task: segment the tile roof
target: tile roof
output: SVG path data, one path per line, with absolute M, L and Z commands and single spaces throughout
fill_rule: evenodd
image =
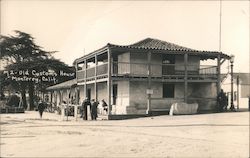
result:
M 130 45 L 120 45 L 112 44 L 108 43 L 109 46 L 117 47 L 128 48 L 145 49 L 161 50 L 176 51 L 182 51 L 199 52 L 215 52 L 213 51 L 201 51 L 185 47 L 172 43 L 164 41 L 157 39 L 151 38 L 147 38 L 145 39 Z
M 196 51 L 196 50 L 181 46 L 180 46 L 176 44 L 160 40 L 151 38 L 147 38 L 145 39 L 130 45 L 127 46 L 135 48 L 151 49 L 155 49 L 170 50 L 175 50 L 192 51 Z
M 72 80 L 67 81 L 51 86 L 46 88 L 46 90 L 52 90 L 61 89 L 70 88 L 72 86 L 77 84 L 77 83 L 76 79 L 72 79 Z
M 108 43 L 107 45 L 95 51 L 75 60 L 74 63 L 79 59 L 83 59 L 86 56 L 90 56 L 103 49 L 108 47 L 130 49 L 137 49 L 156 50 L 170 51 L 183 52 L 188 52 L 196 54 L 209 55 L 215 56 L 215 55 L 219 54 L 223 55 L 221 56 L 228 59 L 231 58 L 226 54 L 221 53 L 223 52 L 213 51 L 209 51 L 197 50 L 185 47 L 172 43 L 157 39 L 151 38 L 147 38 L 140 41 L 130 45 L 120 45 Z

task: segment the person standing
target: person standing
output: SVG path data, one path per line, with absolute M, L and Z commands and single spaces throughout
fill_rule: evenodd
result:
M 105 110 L 107 115 L 108 112 L 108 106 L 104 99 L 102 99 L 102 105 L 104 112 Z
M 97 116 L 97 111 L 98 101 L 96 101 L 93 99 L 92 98 L 91 107 L 91 118 L 92 120 L 96 120 Z
M 38 104 L 38 110 L 40 115 L 40 119 L 42 119 L 42 116 L 44 111 L 46 107 L 45 103 L 40 100 Z
M 90 102 L 88 98 L 85 98 L 85 99 L 82 104 L 81 115 L 83 118 L 83 120 L 87 120 L 87 106 L 89 105 L 90 107 Z
M 218 95 L 217 97 L 218 107 L 217 108 L 218 112 L 222 112 L 226 105 L 226 97 L 224 92 L 222 88 L 221 91 Z

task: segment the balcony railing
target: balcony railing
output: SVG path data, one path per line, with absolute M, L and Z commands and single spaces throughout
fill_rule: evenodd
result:
M 148 64 L 146 63 L 139 63 L 117 62 L 113 64 L 113 69 L 112 74 L 115 75 L 135 75 L 148 76 Z M 181 75 L 185 75 L 185 65 L 177 64 L 151 64 L 151 75 L 154 76 L 162 76 Z M 189 75 L 216 75 L 217 73 L 216 66 L 208 65 L 188 64 L 186 67 L 188 76 Z
M 115 76 L 126 76 L 124 75 L 133 76 L 142 76 L 147 77 L 149 72 L 148 69 L 148 65 L 147 63 L 115 62 L 114 62 L 110 65 L 112 65 L 111 70 L 111 74 Z M 184 76 L 185 74 L 185 65 L 183 64 L 162 64 L 155 63 L 151 64 L 151 76 L 153 77 L 174 76 Z M 217 71 L 217 66 L 210 65 L 188 64 L 186 67 L 188 77 L 189 76 L 193 76 L 200 77 L 200 76 L 207 77 L 216 77 Z M 96 77 L 100 76 L 105 75 L 108 73 L 108 63 L 103 63 L 105 64 L 97 65 L 96 70 Z M 95 67 L 91 67 L 86 70 L 86 75 L 87 79 L 90 78 L 94 78 L 95 76 Z M 81 70 L 77 72 L 77 79 L 80 80 L 84 80 L 85 76 L 85 70 Z
M 96 70 L 96 76 L 101 76 L 106 74 L 108 73 L 107 69 L 108 71 L 108 65 L 106 62 L 105 64 L 97 65 Z M 89 67 L 91 68 L 87 68 L 86 71 L 86 77 L 87 79 L 91 78 L 94 78 L 95 76 L 95 67 Z M 77 79 L 80 80 L 84 80 L 85 78 L 85 70 L 81 70 L 77 72 Z

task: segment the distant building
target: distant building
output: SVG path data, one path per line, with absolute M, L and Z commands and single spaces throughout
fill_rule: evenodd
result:
M 239 102 L 239 108 L 248 108 L 248 99 L 250 96 L 250 73 L 234 73 L 233 78 L 233 97 L 235 108 L 236 108 L 238 104 Z M 228 74 L 228 76 L 222 83 L 222 88 L 227 95 L 228 95 L 228 100 L 229 106 L 230 108 L 231 100 L 231 75 Z M 238 89 L 237 87 L 237 77 L 239 80 Z

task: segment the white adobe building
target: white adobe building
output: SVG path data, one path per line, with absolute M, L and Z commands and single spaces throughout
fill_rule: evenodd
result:
M 233 97 L 235 108 L 239 107 L 240 109 L 243 108 L 248 108 L 248 99 L 250 96 L 250 73 L 234 73 L 233 78 Z M 231 102 L 231 76 L 232 75 L 228 74 L 227 78 L 222 82 L 221 87 L 228 96 L 228 108 L 230 108 Z M 237 87 L 237 84 L 237 78 L 239 78 L 239 83 Z

